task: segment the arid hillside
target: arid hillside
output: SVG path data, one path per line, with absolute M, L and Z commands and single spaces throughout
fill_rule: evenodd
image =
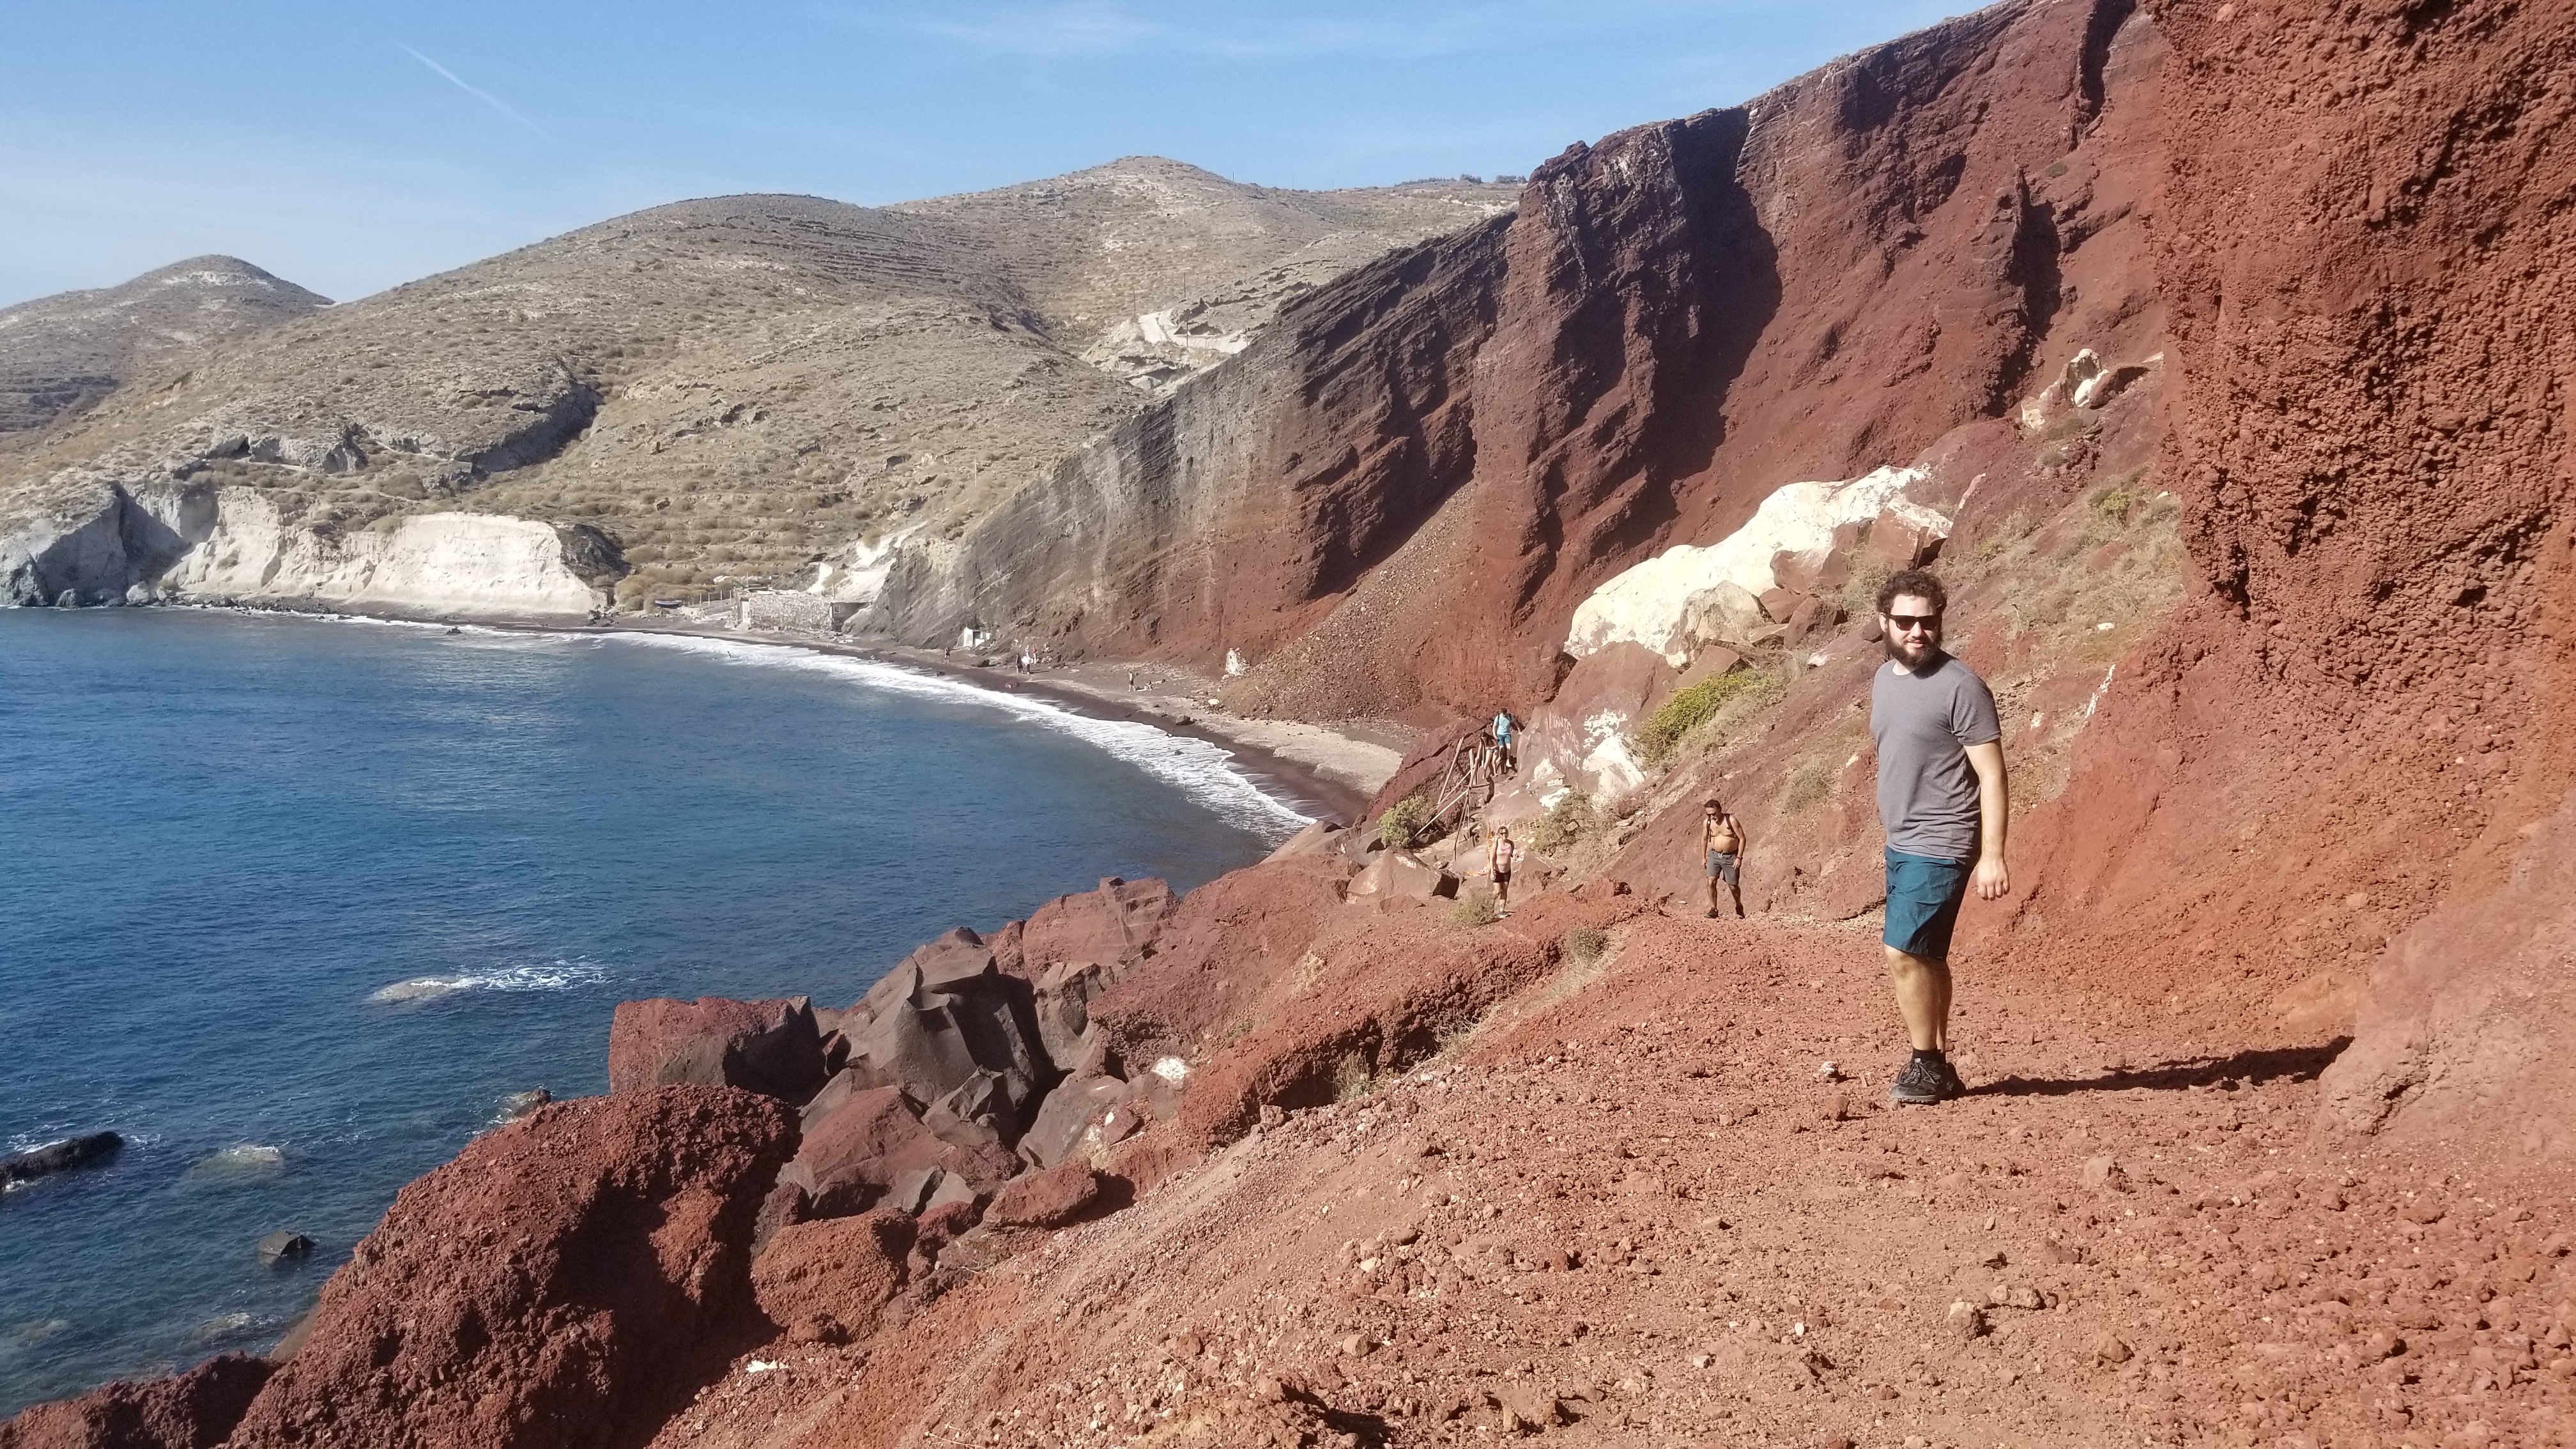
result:
M 21 436 L 102 400 L 130 379 L 177 370 L 215 345 L 284 323 L 329 305 L 329 300 L 232 257 L 207 256 L 180 261 L 118 286 L 60 294 L 0 309 L 0 445 L 22 442 Z
M 798 196 L 689 201 L 628 216 L 340 307 L 274 333 L 158 360 L 161 371 L 25 444 L 0 465 L 0 510 L 35 559 L 125 494 L 249 490 L 264 530 L 308 537 L 307 553 L 408 515 L 464 510 L 592 529 L 625 560 L 615 602 L 805 576 L 827 560 L 862 577 L 888 538 L 936 544 L 1142 403 L 1155 385 L 1220 361 L 1285 298 L 1369 257 L 1509 207 L 1514 189 L 1460 181 L 1321 195 L 1240 185 L 1173 163 L 1141 157 L 1031 186 L 880 211 Z M 111 579 L 77 547 L 30 575 L 27 593 L 103 596 L 158 579 L 170 562 L 139 542 Z M 184 540 L 185 506 L 151 505 Z

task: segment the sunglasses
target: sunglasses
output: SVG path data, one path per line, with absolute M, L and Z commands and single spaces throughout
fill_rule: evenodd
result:
M 1937 614 L 1918 615 L 1887 614 L 1886 618 L 1891 629 L 1896 632 L 1911 632 L 1918 629 L 1928 632 L 1937 631 L 1941 626 L 1941 616 Z

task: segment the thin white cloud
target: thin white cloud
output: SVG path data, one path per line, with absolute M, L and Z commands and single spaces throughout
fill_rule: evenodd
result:
M 466 93 L 486 103 L 497 111 L 550 142 L 555 139 L 539 125 L 494 95 L 472 85 L 438 62 L 407 45 L 396 42 L 396 47 L 416 60 L 431 71 Z

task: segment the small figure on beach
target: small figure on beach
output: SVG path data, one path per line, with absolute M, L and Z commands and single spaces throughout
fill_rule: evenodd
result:
M 1514 771 L 1514 732 L 1516 721 L 1507 710 L 1497 712 L 1493 719 L 1490 732 L 1495 743 L 1496 757 L 1499 769 L 1506 774 Z
M 1898 1104 L 1931 1104 L 1964 1095 L 1967 1088 L 1947 1056 L 1947 1022 L 1953 994 L 1949 955 L 1954 923 L 1971 884 L 1981 900 L 1996 900 L 2011 890 L 2005 861 L 2009 787 L 1996 708 L 1985 681 L 1941 647 L 1947 591 L 1929 571 L 1909 569 L 1891 575 L 1878 590 L 1877 607 L 1887 661 L 1874 675 L 1869 718 L 1878 760 L 1877 799 L 1885 834 L 1886 908 L 1883 941 L 1894 991 L 1912 1050 L 1890 1093 Z
M 1495 889 L 1498 909 L 1507 914 L 1509 905 L 1509 889 L 1518 849 L 1507 827 L 1496 827 L 1489 841 L 1489 873 Z
M 1707 919 L 1719 917 L 1719 891 L 1723 885 L 1734 913 L 1740 919 L 1744 914 L 1741 899 L 1741 859 L 1744 837 L 1740 824 L 1715 796 L 1704 800 L 1702 841 L 1708 890 Z

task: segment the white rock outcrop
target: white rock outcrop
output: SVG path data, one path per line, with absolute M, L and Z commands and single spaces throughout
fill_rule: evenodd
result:
M 839 557 L 819 565 L 809 591 L 830 602 L 864 604 L 873 602 L 884 587 L 885 580 L 903 544 L 917 529 L 895 531 L 878 540 L 856 539 L 843 549 Z
M 1596 589 L 1575 611 L 1564 650 L 1579 659 L 1619 642 L 1633 642 L 1660 653 L 1676 668 L 1686 666 L 1695 648 L 1710 642 L 1739 642 L 1761 622 L 1757 596 L 1780 585 L 1772 564 L 1782 552 L 1819 565 L 1834 545 L 1836 529 L 1891 515 L 1936 537 L 1947 537 L 1950 521 L 1939 512 L 1908 500 L 1906 491 L 1929 476 L 1917 467 L 1886 467 L 1847 482 L 1793 482 L 1774 491 L 1742 528 L 1712 546 L 1679 545 L 1628 569 Z
M 267 496 L 245 487 L 219 490 L 212 525 L 157 581 L 163 592 L 183 598 L 317 604 L 350 611 L 524 617 L 584 617 L 608 603 L 606 594 L 568 567 L 561 536 L 547 523 L 508 516 L 450 512 L 406 516 L 333 538 L 285 522 Z

